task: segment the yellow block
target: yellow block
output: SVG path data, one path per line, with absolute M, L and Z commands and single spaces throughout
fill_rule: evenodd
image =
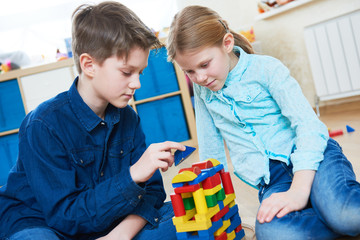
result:
M 192 192 L 188 192 L 186 193 L 181 193 L 181 197 L 184 198 L 188 198 L 192 197 Z
M 230 194 L 226 195 L 226 197 L 223 201 L 224 207 L 228 205 L 233 201 L 235 200 L 235 193 Z
M 235 231 L 234 229 L 231 233 L 227 234 L 227 240 L 231 240 L 235 239 L 236 235 Z
M 212 223 L 210 219 L 209 219 L 205 221 L 198 221 L 192 220 L 185 223 L 175 224 L 176 230 L 178 232 L 185 232 L 196 231 L 205 230 L 209 229 L 212 225 Z
M 230 208 L 236 205 L 235 201 L 233 201 L 229 203 L 229 208 Z
M 204 160 L 207 161 L 211 161 L 214 167 L 220 164 L 220 162 L 218 160 L 211 158 Z
M 204 193 L 204 190 L 201 188 L 193 192 L 193 196 L 197 213 L 200 214 L 204 214 L 208 212 L 208 209 Z
M 188 221 L 192 218 L 193 218 L 196 213 L 196 210 L 194 209 L 190 209 L 192 210 L 186 210 L 186 214 L 183 216 L 177 217 L 173 217 L 172 220 L 174 225 L 176 225 L 187 222 Z
M 231 224 L 230 219 L 229 220 L 223 221 L 223 226 L 217 230 L 214 234 L 214 236 L 218 236 L 222 234 Z
M 221 188 L 221 184 L 220 184 L 215 187 L 211 189 L 204 189 L 204 194 L 207 196 L 216 194 L 217 192 L 221 190 L 222 186 Z
M 208 212 L 204 214 L 196 214 L 195 216 L 195 220 L 198 221 L 204 221 L 210 219 L 217 213 L 220 211 L 219 205 L 216 205 L 216 206 L 209 208 L 208 207 Z
M 172 179 L 172 183 L 177 183 L 193 181 L 193 180 L 198 177 L 197 176 L 194 172 L 188 171 L 184 171 L 178 174 Z

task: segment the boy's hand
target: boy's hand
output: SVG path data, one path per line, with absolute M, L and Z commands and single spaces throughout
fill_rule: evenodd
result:
M 134 182 L 138 183 L 146 181 L 151 178 L 154 173 L 157 169 L 162 169 L 160 170 L 165 171 L 174 164 L 174 157 L 171 152 L 171 149 L 174 149 L 183 151 L 187 148 L 185 146 L 179 143 L 175 142 L 168 141 L 164 142 L 150 145 L 141 157 L 135 164 L 130 167 L 130 174 Z

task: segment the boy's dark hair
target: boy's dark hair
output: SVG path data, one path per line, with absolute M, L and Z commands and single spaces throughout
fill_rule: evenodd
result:
M 162 45 L 153 33 L 140 19 L 135 13 L 125 6 L 120 3 L 111 1 L 107 1 L 96 5 L 91 5 L 85 4 L 78 7 L 72 15 L 73 22 L 72 27 L 72 46 L 75 64 L 79 73 L 81 73 L 81 68 L 79 58 L 82 53 L 87 53 L 96 59 L 97 62 L 101 64 L 108 58 L 115 55 L 119 57 L 127 57 L 130 50 L 136 46 L 145 49 L 153 47 L 157 48 Z

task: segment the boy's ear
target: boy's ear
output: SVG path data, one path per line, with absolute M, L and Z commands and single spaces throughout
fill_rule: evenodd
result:
M 94 75 L 94 65 L 95 63 L 93 57 L 86 53 L 82 53 L 79 58 L 80 66 L 82 70 L 82 72 L 86 75 L 90 77 L 93 77 Z
M 223 38 L 223 46 L 228 53 L 229 53 L 233 50 L 234 44 L 234 37 L 232 33 L 226 33 Z

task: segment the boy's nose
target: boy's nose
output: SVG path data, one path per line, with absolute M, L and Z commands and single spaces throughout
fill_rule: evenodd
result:
M 141 86 L 140 80 L 138 76 L 136 78 L 135 76 L 133 80 L 132 78 L 132 80 L 129 84 L 129 88 L 134 89 L 139 89 Z

